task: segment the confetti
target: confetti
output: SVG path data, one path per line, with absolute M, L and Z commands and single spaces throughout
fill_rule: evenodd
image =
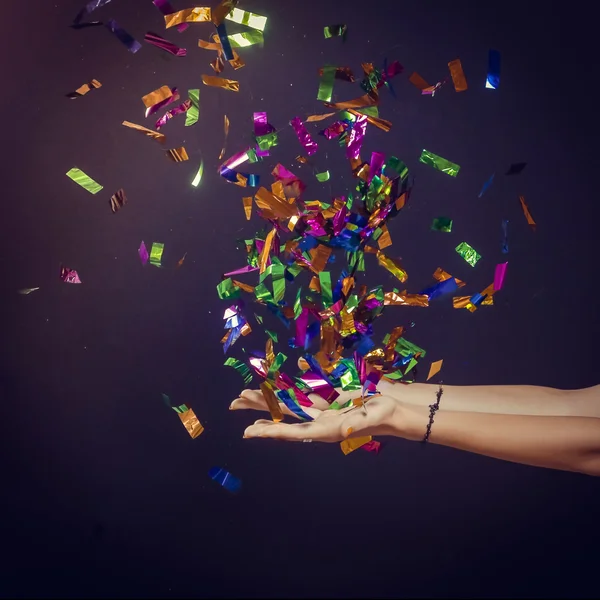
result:
M 163 126 L 171 119 L 175 116 L 179 114 L 187 112 L 192 105 L 192 101 L 188 99 L 180 105 L 168 111 L 160 118 L 156 122 L 154 127 L 158 130 Z
M 168 86 L 165 85 L 142 97 L 142 101 L 145 107 L 149 109 L 161 102 L 172 97 L 174 94 L 174 88 L 173 90 Z
M 519 196 L 519 199 L 523 212 L 528 223 L 531 227 L 534 232 L 536 231 L 536 223 L 531 215 L 528 207 L 523 196 Z
M 495 291 L 501 290 L 503 286 L 508 264 L 508 261 L 497 265 L 495 269 L 493 286 Z
M 154 242 L 151 247 L 149 259 L 150 264 L 156 267 L 161 267 L 162 256 L 164 249 L 164 244 Z
M 481 258 L 481 256 L 469 244 L 465 242 L 461 242 L 455 249 L 458 254 L 470 265 L 474 267 Z
M 65 267 L 61 267 L 60 274 L 60 278 L 63 282 L 67 283 L 76 284 L 80 284 L 82 283 L 76 270 Z
M 381 443 L 377 441 L 373 440 L 371 441 L 366 443 L 361 446 L 361 449 L 370 452 L 377 454 L 378 454 L 381 448 Z
M 418 73 L 414 72 L 409 78 L 409 82 L 413 84 L 418 89 L 422 91 L 430 87 L 430 86 Z
M 419 160 L 420 162 L 431 166 L 435 169 L 453 177 L 457 176 L 460 169 L 460 166 L 445 159 L 433 153 L 423 149 Z
M 189 100 L 191 104 L 188 108 L 186 113 L 186 117 L 185 126 L 187 127 L 196 124 L 199 118 L 199 97 L 200 89 L 192 89 L 188 90 L 188 94 Z
M 448 233 L 452 231 L 453 220 L 445 217 L 439 217 L 434 219 L 430 229 L 443 232 L 448 232 Z
M 127 121 L 123 121 L 122 124 L 124 126 L 136 130 L 157 141 L 162 144 L 164 143 L 166 138 L 164 134 L 155 131 L 139 125 Z
M 372 442 L 372 436 L 363 436 L 361 437 L 349 438 L 344 440 L 340 443 L 340 447 L 345 456 L 352 452 L 368 443 Z
M 245 214 L 247 220 L 251 220 L 252 210 L 253 198 L 251 197 L 244 197 L 243 200 L 243 206 Z
M 253 379 L 252 374 L 247 366 L 242 362 L 234 358 L 229 357 L 225 362 L 225 366 L 229 366 L 234 368 L 242 377 L 245 385 L 249 385 Z
M 227 38 L 232 48 L 236 48 L 247 47 L 257 44 L 264 44 L 264 37 L 262 32 L 258 30 L 254 30 L 252 31 L 238 33 L 227 36 Z
M 321 76 L 318 90 L 317 99 L 326 102 L 330 102 L 332 98 L 333 89 L 336 72 L 336 67 L 327 65 L 320 70 Z
M 175 12 L 169 1 L 170 0 L 153 0 L 153 3 L 164 16 L 173 14 Z M 184 31 L 190 26 L 186 23 L 181 23 L 177 26 L 177 30 L 180 32 Z
M 198 419 L 193 410 L 189 408 L 184 404 L 177 407 L 171 407 L 178 415 L 182 423 L 192 439 L 195 439 L 203 433 L 204 428 Z
M 238 492 L 241 488 L 242 482 L 240 480 L 224 469 L 215 466 L 210 469 L 208 473 L 210 478 L 218 483 L 229 492 L 234 493 Z
M 184 263 L 185 259 L 187 255 L 187 251 L 183 256 L 177 263 L 176 268 L 178 269 L 182 267 Z
M 83 96 L 88 93 L 92 89 L 97 89 L 103 86 L 97 79 L 92 79 L 89 83 L 85 83 L 74 91 L 66 95 L 68 98 L 75 99 Z
M 240 24 L 245 25 L 257 30 L 264 31 L 267 21 L 267 17 L 266 17 L 236 8 L 234 8 L 224 19 Z
M 170 14 L 164 15 L 165 25 L 166 29 L 185 23 L 211 22 L 211 9 L 207 7 L 196 7 L 194 8 L 186 9 Z
M 469 309 L 473 307 L 470 296 L 457 296 L 453 298 L 453 308 L 458 309 L 464 308 Z M 491 306 L 494 304 L 493 300 L 493 296 L 488 296 L 481 302 L 480 306 Z
M 221 88 L 227 90 L 235 92 L 239 92 L 239 82 L 237 81 L 227 79 L 218 77 L 205 75 L 203 73 L 202 78 L 203 83 L 208 86 Z
M 290 122 L 290 124 L 294 130 L 297 136 L 300 143 L 305 149 L 308 156 L 312 155 L 317 151 L 318 147 L 317 143 L 313 140 L 308 131 L 304 125 L 299 117 L 294 117 Z
M 506 255 L 509 251 L 508 244 L 508 226 L 509 220 L 503 218 L 502 223 L 502 253 Z
M 193 180 L 191 185 L 195 187 L 197 187 L 201 181 L 203 174 L 204 164 L 202 160 L 201 161 L 198 170 Z
M 166 151 L 167 156 L 175 162 L 180 162 L 187 161 L 189 158 L 186 151 L 185 147 L 178 147 L 180 148 L 171 149 Z
M 488 59 L 488 72 L 486 80 L 485 87 L 489 89 L 498 89 L 500 82 L 500 70 L 501 58 L 500 53 L 496 50 L 490 49 Z
M 103 189 L 103 186 L 99 184 L 78 168 L 71 168 L 66 174 L 69 178 L 92 194 L 96 194 Z
M 345 40 L 347 29 L 347 25 L 343 24 L 335 24 L 337 25 L 324 26 L 324 36 L 327 40 L 327 38 L 337 37 L 341 37 Z
M 110 204 L 113 214 L 119 211 L 123 207 L 127 200 L 125 193 L 123 189 L 119 189 L 116 193 L 111 196 L 110 200 Z
M 74 19 L 73 26 L 77 27 L 81 25 L 84 18 L 95 10 L 109 3 L 112 0 L 90 0 L 78 14 Z M 83 24 L 83 26 L 88 25 L 103 24 L 100 22 L 96 22 L 94 23 L 89 23 Z
M 429 373 L 426 380 L 428 381 L 440 371 L 442 367 L 443 363 L 443 358 L 442 360 L 436 361 L 431 363 Z
M 141 44 L 136 40 L 126 31 L 120 27 L 118 25 L 115 20 L 111 19 L 105 25 L 109 31 L 115 35 L 128 49 L 130 52 L 135 53 L 141 48 Z
M 26 288 L 18 290 L 18 293 L 22 295 L 28 295 L 35 291 L 39 290 L 41 288 L 39 287 L 36 287 L 32 288 Z
M 324 120 L 333 116 L 337 113 L 333 112 L 329 113 L 317 115 L 312 115 L 308 116 L 305 120 L 305 122 L 318 122 Z
M 461 62 L 458 58 L 448 63 L 448 65 L 456 92 L 466 91 L 468 87 L 462 66 Z
M 145 33 L 144 39 L 146 42 L 159 48 L 171 54 L 179 57 L 183 57 L 187 55 L 187 50 L 179 47 L 173 43 L 151 32 Z
M 149 254 L 145 245 L 144 241 L 142 241 L 138 250 L 138 254 L 140 259 L 142 263 L 142 265 L 146 265 L 149 259 Z
M 321 173 L 317 173 L 315 174 L 316 178 L 319 182 L 325 182 L 329 180 L 330 178 L 330 174 L 328 170 L 326 171 Z
M 481 198 L 483 195 L 491 185 L 496 174 L 492 174 L 488 180 L 484 183 L 482 188 L 478 195 L 478 198 Z
M 522 162 L 521 163 L 517 163 L 511 164 L 508 170 L 505 175 L 509 176 L 510 175 L 515 175 L 519 174 L 523 171 L 527 164 L 528 163 Z

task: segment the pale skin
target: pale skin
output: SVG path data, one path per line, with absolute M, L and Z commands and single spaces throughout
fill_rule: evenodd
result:
M 578 390 L 563 390 L 534 386 L 444 386 L 444 392 L 431 431 L 429 442 L 517 463 L 600 476 L 600 385 Z M 438 386 L 431 384 L 404 385 L 383 381 L 377 386 L 381 394 L 368 400 L 366 407 L 353 407 L 342 410 L 328 410 L 328 403 L 317 395 L 309 395 L 315 405 L 304 409 L 315 421 L 294 424 L 276 423 L 270 420 L 259 420 L 245 430 L 244 438 L 260 437 L 296 441 L 339 442 L 349 437 L 375 436 L 394 436 L 416 441 L 422 441 L 429 419 L 429 405 L 435 403 Z M 245 390 L 230 406 L 230 410 L 247 409 L 269 411 L 260 390 Z M 356 397 L 358 393 L 339 390 L 341 402 Z M 282 412 L 287 415 L 292 414 L 281 404 Z

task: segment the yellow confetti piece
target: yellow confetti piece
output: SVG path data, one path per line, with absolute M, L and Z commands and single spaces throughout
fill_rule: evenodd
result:
M 429 373 L 427 378 L 427 382 L 430 379 L 440 371 L 442 367 L 443 363 L 443 359 L 438 361 L 432 362 L 430 368 Z
M 347 455 L 352 452 L 364 445 L 372 441 L 372 436 L 365 436 L 361 437 L 349 438 L 340 442 L 340 446 L 343 453 Z

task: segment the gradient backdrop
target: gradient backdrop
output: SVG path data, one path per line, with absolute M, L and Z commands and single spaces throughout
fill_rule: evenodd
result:
M 466 293 L 478 292 L 491 282 L 495 263 L 502 261 L 500 219 L 511 219 L 508 280 L 492 308 L 455 311 L 446 297 L 426 309 L 389 309 L 376 331 L 415 321 L 408 338 L 428 350 L 426 362 L 444 358 L 443 380 L 453 384 L 531 384 L 573 388 L 598 384 L 596 144 L 594 33 L 580 10 L 525 3 L 273 1 L 245 0 L 240 7 L 269 17 L 264 46 L 240 51 L 248 66 L 223 76 L 240 80 L 240 94 L 201 85 L 213 54 L 197 48 L 197 39 L 211 36 L 210 24 L 192 25 L 186 32 L 164 31 L 163 18 L 150 0 L 114 0 L 92 16 L 104 20 L 114 18 L 144 45 L 134 56 L 104 28 L 70 29 L 81 0 L 29 1 L 5 7 L 2 37 L 3 202 L 0 242 L 2 316 L 0 378 L 0 524 L 1 530 L 0 593 L 1 597 L 426 597 L 589 597 L 597 595 L 599 481 L 589 477 L 515 465 L 444 448 L 389 439 L 379 456 L 360 451 L 345 457 L 336 446 L 241 439 L 254 414 L 226 410 L 243 386 L 239 376 L 221 364 L 222 309 L 214 289 L 222 273 L 245 264 L 235 240 L 253 234 L 258 224 L 244 220 L 240 188 L 225 183 L 216 173 L 224 113 L 232 120 L 227 157 L 251 142 L 253 111 L 264 111 L 279 129 L 293 117 L 326 111 L 316 99 L 319 66 L 349 65 L 359 77 L 361 61 L 400 60 L 406 72 L 393 81 L 396 99 L 382 89 L 380 115 L 394 122 L 390 134 L 369 127 L 362 155 L 378 150 L 404 159 L 416 181 L 410 205 L 392 222 L 393 253 L 403 258 L 413 293 L 428 285 L 438 265 L 469 283 Z M 165 84 L 179 87 L 184 101 L 190 88 L 200 88 L 200 122 L 187 129 L 181 116 L 166 125 L 167 148 L 185 144 L 191 161 L 170 163 L 159 145 L 121 126 L 123 119 L 146 125 L 141 96 Z M 281 161 L 309 183 L 306 196 L 324 200 L 352 189 L 347 162 L 336 142 L 322 141 L 315 165 L 333 175 L 328 184 L 317 184 L 310 170 L 293 162 L 302 149 L 288 126 L 270 160 L 253 166 L 268 186 L 272 165 Z M 435 98 L 423 97 L 406 79 L 415 70 L 432 83 L 447 75 L 447 61 L 460 57 L 470 88 L 458 95 L 449 84 Z M 159 394 L 193 407 L 207 431 L 192 441 Z M 187 252 L 182 269 L 141 267 L 136 251 L 141 240 L 165 243 L 164 265 L 171 268 Z M 417 162 L 424 147 L 462 166 L 455 180 Z M 223 466 L 243 480 L 243 492 L 233 497 L 206 476 L 212 465 Z M 178 59 L 142 42 L 149 30 L 188 48 L 188 57 Z M 484 90 L 489 47 L 503 53 L 500 90 Z M 75 165 L 105 186 L 93 197 L 64 176 Z M 473 270 L 452 249 L 466 240 L 484 256 Z M 104 87 L 72 102 L 64 96 L 95 77 Z M 60 263 L 78 270 L 84 284 L 68 286 L 57 279 Z M 455 219 L 452 235 L 428 231 L 432 218 L 443 215 Z M 323 39 L 323 25 L 347 23 L 348 40 Z M 110 214 L 109 196 L 123 186 L 130 202 L 116 215 Z M 337 82 L 334 99 L 345 100 L 361 95 L 359 85 Z M 517 200 L 523 194 L 539 227 L 535 235 L 528 227 Z M 384 271 L 371 267 L 365 282 L 393 284 Z M 189 184 L 202 157 L 206 175 L 197 190 Z M 521 176 L 503 177 L 510 163 L 528 162 Z M 480 185 L 496 171 L 493 187 L 479 200 Z M 17 295 L 17 288 L 41 286 L 30 296 Z M 189 3 L 173 0 L 175 10 Z

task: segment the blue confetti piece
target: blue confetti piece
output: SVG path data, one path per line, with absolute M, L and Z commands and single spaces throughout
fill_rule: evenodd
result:
M 227 471 L 219 467 L 212 467 L 208 473 L 210 477 L 231 493 L 237 493 L 241 488 L 242 483 L 240 479 L 237 478 Z

